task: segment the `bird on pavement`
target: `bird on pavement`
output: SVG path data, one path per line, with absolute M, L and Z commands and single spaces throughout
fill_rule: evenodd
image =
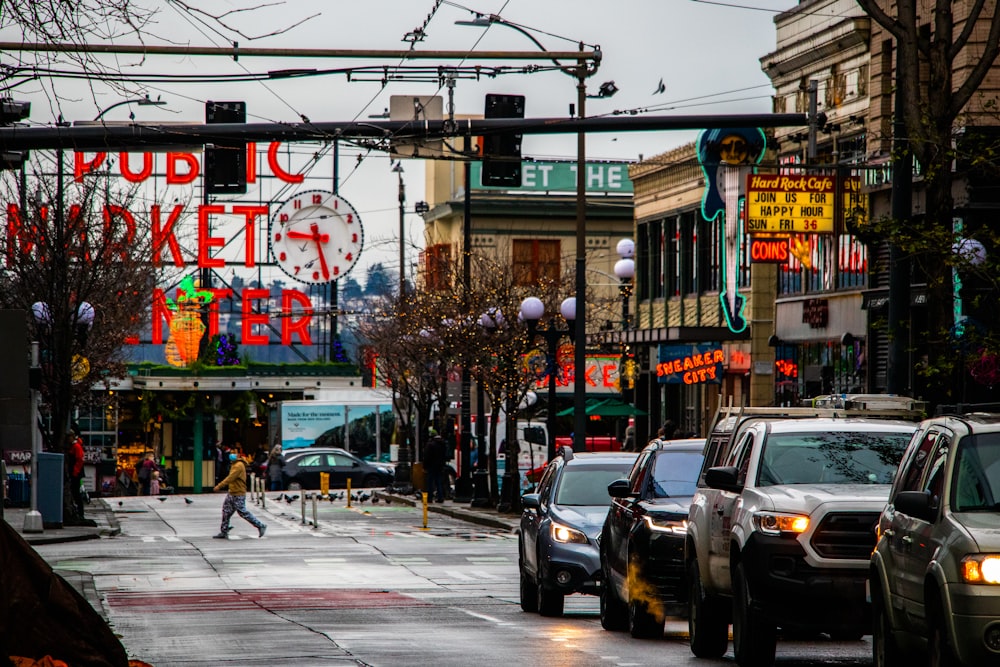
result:
M 164 496 L 158 497 L 158 499 L 161 502 L 165 501 L 167 498 Z
M 276 501 L 280 501 L 281 500 L 285 497 L 283 493 L 279 493 L 279 494 L 275 499 Z
M 380 499 L 379 496 L 376 495 L 372 497 L 372 502 L 373 504 L 378 503 Z
M 118 504 L 120 506 L 122 506 L 123 505 L 123 501 L 119 501 Z
M 192 504 L 194 501 L 189 498 L 185 497 L 184 499 L 186 504 Z
M 359 498 L 361 503 L 363 503 L 370 499 L 370 494 L 366 493 L 362 493 Z
M 659 82 L 657 86 L 656 90 L 654 90 L 653 94 L 662 94 L 665 90 L 665 84 L 663 78 L 660 78 Z

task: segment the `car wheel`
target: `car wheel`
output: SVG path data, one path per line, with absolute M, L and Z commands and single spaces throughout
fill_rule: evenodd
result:
M 604 629 L 610 631 L 625 631 L 628 626 L 628 609 L 626 603 L 619 597 L 606 568 L 600 594 L 600 614 L 601 624 Z
M 885 607 L 886 602 L 873 586 L 872 594 L 873 636 L 872 640 L 873 660 L 873 667 L 900 667 L 903 663 L 902 655 L 894 638 Z
M 537 586 L 533 579 L 524 570 L 523 564 L 519 564 L 520 582 L 520 605 L 523 612 L 533 613 L 538 611 L 538 595 Z
M 373 488 L 383 486 L 381 478 L 375 474 L 368 474 L 363 478 L 362 483 L 362 488 Z
M 564 594 L 557 590 L 551 589 L 545 586 L 544 582 L 543 583 L 540 579 L 536 580 L 537 598 L 537 608 L 538 612 L 541 616 L 552 617 L 557 617 L 563 615 L 564 605 Z
M 751 667 L 770 666 L 774 662 L 776 646 L 776 629 L 774 625 L 761 617 L 760 613 L 753 609 L 753 602 L 743 563 L 738 563 L 732 578 L 734 596 L 733 623 L 733 640 L 736 663 L 742 667 Z
M 722 602 L 706 594 L 701 582 L 697 560 L 692 560 L 688 573 L 689 585 L 688 618 L 690 645 L 693 654 L 700 658 L 718 658 L 725 654 L 728 646 L 728 622 Z
M 665 618 L 652 609 L 653 604 L 643 600 L 632 598 L 628 605 L 629 632 L 633 638 L 663 638 Z
M 930 624 L 929 651 L 929 667 L 960 667 L 950 642 L 947 630 L 944 626 L 942 605 L 938 599 L 934 598 L 928 601 L 928 613 Z

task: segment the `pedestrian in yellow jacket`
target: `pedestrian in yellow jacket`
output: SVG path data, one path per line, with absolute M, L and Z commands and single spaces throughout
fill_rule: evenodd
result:
M 224 488 L 228 488 L 228 493 L 222 507 L 222 518 L 220 532 L 213 537 L 220 539 L 228 539 L 228 533 L 231 529 L 230 520 L 233 514 L 237 513 L 244 519 L 257 528 L 259 539 L 264 536 L 267 526 L 254 516 L 246 507 L 247 473 L 246 463 L 234 453 L 229 452 L 230 468 L 228 475 L 213 488 L 217 492 Z

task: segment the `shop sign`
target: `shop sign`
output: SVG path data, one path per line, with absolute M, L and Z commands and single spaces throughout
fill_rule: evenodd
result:
M 688 345 L 660 345 L 656 370 L 658 382 L 665 384 L 694 384 L 721 383 L 724 370 L 725 354 L 720 343 L 705 343 Z
M 621 357 L 617 355 L 590 355 L 585 357 L 585 373 L 586 393 L 616 393 L 620 391 L 619 376 Z M 545 366 L 545 352 L 538 350 L 525 356 L 526 369 L 536 369 L 534 385 L 534 389 L 539 392 L 548 390 L 548 376 Z M 558 390 L 566 391 L 574 389 L 574 358 L 570 355 L 561 355 L 557 360 L 556 386 Z M 536 358 L 541 355 L 540 364 L 532 358 Z
M 827 326 L 829 318 L 829 304 L 827 299 L 808 299 L 803 303 L 802 318 L 802 322 L 809 325 L 812 328 L 823 328 Z
M 473 160 L 470 164 L 470 178 L 474 190 L 508 190 L 546 192 L 575 192 L 577 185 L 577 162 L 544 162 L 522 161 L 522 184 L 519 188 L 481 186 L 481 162 Z M 589 162 L 586 164 L 585 187 L 587 192 L 633 193 L 633 185 L 628 175 L 628 165 L 624 163 L 604 163 Z
M 752 238 L 750 244 L 750 258 L 753 263 L 763 263 L 786 264 L 790 255 L 789 250 L 789 240 L 786 238 Z
M 835 180 L 834 176 L 774 175 L 752 174 L 747 177 L 747 230 L 749 234 L 766 233 L 833 233 L 836 201 L 835 192 Z

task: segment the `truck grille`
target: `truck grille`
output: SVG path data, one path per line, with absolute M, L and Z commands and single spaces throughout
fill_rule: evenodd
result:
M 875 546 L 876 538 L 875 527 L 879 518 L 879 512 L 834 512 L 826 515 L 820 523 L 810 541 L 813 548 L 821 557 L 833 559 L 869 559 Z

